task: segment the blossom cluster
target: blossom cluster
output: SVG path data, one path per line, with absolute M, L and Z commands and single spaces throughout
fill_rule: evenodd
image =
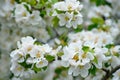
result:
M 114 68 L 114 67 L 119 65 L 120 64 L 114 63 L 119 61 L 120 59 L 119 59 L 120 51 L 120 46 L 118 45 L 119 46 L 114 46 L 113 39 L 111 35 L 104 32 L 98 32 L 100 33 L 88 31 L 81 31 L 83 32 L 75 33 L 70 33 L 69 36 L 69 42 L 68 42 L 69 44 L 63 48 L 64 55 L 62 57 L 62 62 L 63 66 L 68 67 L 70 67 L 68 71 L 68 74 L 73 74 L 73 76 L 78 76 L 80 74 L 82 77 L 86 77 L 92 73 L 89 70 L 94 67 L 98 69 L 98 70 L 104 68 L 106 63 L 107 62 L 108 62 L 110 67 Z M 115 61 L 113 60 L 117 60 L 118 58 L 118 61 L 113 62 Z
M 111 70 L 117 66 L 119 66 L 120 56 L 120 45 L 114 45 L 113 39 L 111 35 L 107 33 L 103 32 L 86 31 L 81 31 L 83 32 L 74 33 L 70 33 L 68 36 L 68 45 L 63 47 L 61 51 L 60 50 L 61 48 L 54 49 L 47 44 L 42 45 L 37 43 L 36 44 L 36 40 L 29 36 L 25 37 L 22 38 L 21 41 L 18 41 L 18 49 L 17 49 L 12 52 L 11 53 L 11 58 L 12 65 L 10 69 L 16 78 L 17 77 L 21 78 L 26 77 L 30 77 L 30 75 L 40 71 L 46 69 L 48 65 L 52 61 L 58 62 L 60 64 L 57 66 L 62 66 L 68 68 L 68 75 L 76 76 L 80 76 L 79 75 L 86 80 L 92 79 L 96 79 L 101 80 L 104 75 L 105 77 L 105 72 L 100 70 L 105 69 Z M 118 78 L 119 80 L 119 71 L 113 74 L 113 79 L 114 80 L 115 80 L 114 78 Z M 59 57 L 58 53 L 59 54 L 62 53 Z M 61 58 L 60 60 L 58 59 Z M 95 70 L 94 72 L 92 71 Z M 75 37 L 77 38 L 74 38 Z M 64 68 L 63 69 L 64 71 Z M 101 74 L 102 73 L 104 74 Z M 95 75 L 97 76 L 94 76 Z
M 57 16 L 57 17 L 59 20 L 59 25 L 62 26 L 66 26 L 67 28 L 74 27 L 72 28 L 77 28 L 78 25 L 82 24 L 83 20 L 82 21 L 82 16 L 80 12 L 82 10 L 83 6 L 84 5 L 81 5 L 79 1 L 75 0 L 64 0 L 66 1 L 62 1 L 54 4 L 53 8 L 55 9 L 55 13 L 54 11 L 53 16 Z
M 36 39 L 31 38 L 33 37 L 27 36 L 28 37 L 23 37 L 20 42 L 19 40 L 17 44 L 18 48 L 19 49 L 17 49 L 12 52 L 11 53 L 10 55 L 12 59 L 11 60 L 12 64 L 10 69 L 16 78 L 17 77 L 29 77 L 30 75 L 31 74 L 32 74 L 46 68 L 46 66 L 48 66 L 49 57 L 50 57 L 54 59 L 55 56 L 57 52 L 54 48 L 54 51 L 48 44 L 42 45 L 39 44 L 38 46 L 38 42 L 37 44 Z

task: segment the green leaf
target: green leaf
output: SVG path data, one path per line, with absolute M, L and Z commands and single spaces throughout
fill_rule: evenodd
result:
M 60 74 L 62 73 L 60 72 L 67 70 L 69 68 L 63 67 L 59 67 L 55 69 L 55 73 L 59 75 Z
M 57 80 L 60 76 L 63 70 L 64 71 L 68 70 L 68 68 L 63 67 L 59 67 L 55 69 L 55 73 L 57 74 L 53 77 L 53 80 Z
M 65 11 L 57 10 L 56 8 L 56 11 L 58 14 L 65 13 Z
M 25 61 L 21 63 L 18 63 L 25 68 L 27 68 L 25 69 L 31 68 L 32 64 L 26 64 L 26 61 Z
M 115 44 L 107 44 L 105 47 L 109 49 L 115 46 L 113 45 Z
M 90 2 L 92 2 L 96 4 L 96 6 L 104 5 L 108 5 L 108 6 L 112 7 L 112 4 L 105 0 L 90 0 Z
M 85 53 L 89 51 L 89 47 L 87 46 L 83 46 L 82 49 Z
M 119 57 L 120 55 L 120 54 L 116 52 L 115 54 L 114 52 L 114 56 Z
M 52 4 L 56 3 L 57 2 L 59 1 L 57 0 L 51 0 Z
M 97 74 L 96 73 L 97 69 L 93 64 L 92 66 L 89 70 L 89 72 L 93 75 Z
M 58 51 L 57 56 L 61 57 L 61 56 L 65 54 L 63 52 L 59 52 Z
M 24 7 L 27 8 L 25 9 L 31 13 L 31 11 L 26 3 L 25 5 L 24 3 Z
M 18 3 L 20 3 L 20 0 L 14 0 Z
M 54 27 L 57 27 L 59 22 L 59 19 L 56 17 L 54 17 L 52 21 Z
M 62 43 L 60 44 L 64 46 L 67 45 L 68 35 L 67 37 L 67 32 L 63 33 L 62 36 L 61 34 L 59 38 L 61 42 Z
M 40 16 L 43 17 L 46 15 L 46 11 L 44 10 L 43 9 L 40 13 Z
M 94 49 L 91 49 L 88 51 L 94 54 L 95 53 Z
M 45 55 L 45 58 L 49 61 L 47 62 L 51 62 L 54 61 L 55 57 L 50 55 Z
M 98 24 L 92 24 L 88 26 L 88 30 L 91 30 L 95 28 L 98 28 Z
M 34 44 L 37 45 L 41 45 L 43 44 L 39 41 L 35 41 Z
M 98 61 L 96 57 L 94 57 L 93 63 L 94 61 L 97 65 L 98 63 Z
M 109 64 L 108 62 L 104 64 L 105 67 L 109 67 L 110 66 L 110 62 Z
M 97 6 L 105 4 L 105 0 L 96 0 L 96 4 Z
M 100 29 L 107 32 L 110 30 L 110 26 L 105 25 L 101 25 L 98 29 Z
M 77 25 L 79 26 L 75 29 L 74 30 L 75 32 L 79 32 L 83 30 L 83 29 L 82 25 Z
M 37 68 L 36 65 L 36 64 L 33 65 L 35 66 L 31 69 L 35 71 L 35 73 L 37 73 L 41 71 L 42 69 L 41 68 Z
M 104 22 L 103 18 L 99 17 L 94 17 L 92 18 L 91 19 L 91 20 L 93 23 L 103 25 L 104 23 Z
M 54 27 L 47 26 L 46 28 L 50 36 L 52 37 L 56 35 L 52 28 Z
M 25 2 L 31 5 L 32 6 L 36 4 L 37 3 L 36 0 L 21 0 L 21 2 Z
M 35 63 L 32 69 L 33 71 L 34 69 L 35 73 L 37 73 L 43 70 L 45 71 L 47 68 L 47 66 L 41 68 L 37 68 L 36 65 Z
M 48 67 L 46 66 L 41 69 L 45 71 Z
M 61 74 L 62 70 L 62 68 L 58 68 L 56 69 L 55 70 L 56 75 L 57 74 Z

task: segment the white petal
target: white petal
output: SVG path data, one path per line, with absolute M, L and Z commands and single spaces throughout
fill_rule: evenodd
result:
M 75 67 L 71 66 L 68 71 L 68 74 L 71 75 L 72 75 L 72 74 L 75 69 Z

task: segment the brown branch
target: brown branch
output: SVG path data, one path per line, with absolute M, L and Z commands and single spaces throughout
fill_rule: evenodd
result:
M 120 65 L 116 67 L 110 71 L 105 69 L 101 69 L 106 72 L 106 75 L 101 79 L 104 80 L 108 80 L 112 75 L 114 73 L 119 69 L 120 69 Z

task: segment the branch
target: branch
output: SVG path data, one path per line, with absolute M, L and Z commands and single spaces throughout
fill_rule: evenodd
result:
M 109 70 L 101 69 L 106 72 L 106 75 L 101 79 L 104 80 L 108 80 L 109 78 L 110 77 L 111 77 L 113 73 L 115 73 L 119 68 L 120 70 L 120 65 L 116 67 L 110 71 Z

